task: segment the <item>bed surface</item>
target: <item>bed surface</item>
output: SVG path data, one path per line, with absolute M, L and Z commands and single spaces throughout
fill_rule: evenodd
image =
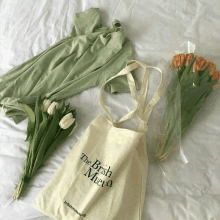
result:
M 195 54 L 200 55 L 215 62 L 219 70 L 220 68 L 220 2 L 212 0 L 177 1 L 171 0 L 114 0 L 110 1 L 92 0 L 77 0 L 73 1 L 63 0 L 1 0 L 0 5 L 0 75 L 5 74 L 11 69 L 38 54 L 63 38 L 69 35 L 74 23 L 74 14 L 84 11 L 92 7 L 100 8 L 102 24 L 109 26 L 114 19 L 118 19 L 121 23 L 133 45 L 136 59 L 149 65 L 161 67 L 165 75 L 169 73 L 168 67 L 169 61 L 173 54 L 180 52 L 187 52 L 187 46 L 188 40 L 196 45 Z M 145 205 L 142 220 L 220 220 L 220 105 L 220 90 L 215 90 L 190 127 L 190 131 L 185 136 L 182 142 L 182 157 L 176 155 L 168 162 L 160 166 L 150 160 Z M 104 114 L 98 103 L 99 88 L 91 88 L 65 101 L 76 107 L 78 115 L 78 127 L 73 135 L 65 141 L 37 173 L 30 183 L 22 198 L 18 202 L 12 199 L 13 192 L 20 179 L 26 159 L 28 148 L 28 142 L 24 142 L 26 137 L 27 119 L 16 125 L 13 121 L 0 115 L 0 220 L 46 220 L 50 219 L 32 207 L 31 203 L 40 191 L 46 184 L 90 123 L 99 113 Z M 110 95 L 105 92 L 106 104 L 116 120 L 135 107 L 129 94 Z M 162 110 L 162 104 L 157 104 L 149 123 L 150 128 L 147 137 L 148 147 L 152 147 L 153 126 Z M 152 96 L 159 83 L 160 77 L 157 72 L 151 71 L 148 101 Z M 136 122 L 131 120 L 131 124 Z

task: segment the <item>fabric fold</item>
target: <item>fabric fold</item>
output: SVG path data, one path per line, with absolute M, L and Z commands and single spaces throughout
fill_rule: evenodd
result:
M 49 99 L 58 101 L 72 96 L 94 86 L 100 86 L 109 78 L 121 70 L 129 60 L 133 59 L 133 50 L 131 44 L 121 26 L 120 21 L 114 20 L 110 28 L 101 26 L 99 8 L 93 8 L 86 11 L 75 15 L 75 25 L 72 30 L 71 36 L 67 37 L 49 48 L 40 54 L 27 61 L 21 65 L 11 70 L 0 78 L 0 105 L 4 110 L 5 115 L 12 118 L 17 124 L 27 116 L 19 108 L 19 103 L 23 103 L 28 104 L 33 107 L 37 97 L 42 95 Z M 121 76 L 106 85 L 105 90 L 113 93 L 122 92 L 129 92 L 128 84 L 125 76 Z

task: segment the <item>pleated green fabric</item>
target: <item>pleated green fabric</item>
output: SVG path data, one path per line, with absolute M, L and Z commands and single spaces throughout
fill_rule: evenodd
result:
M 105 81 L 125 67 L 127 61 L 134 59 L 132 46 L 121 26 L 120 22 L 116 20 L 112 23 L 111 27 L 103 27 L 100 20 L 99 8 L 93 8 L 84 12 L 76 14 L 74 20 L 75 24 L 71 32 L 70 36 L 63 39 L 48 49 L 0 77 L 0 105 L 3 109 L 4 114 L 12 119 L 17 123 L 23 120 L 26 116 L 24 112 L 19 108 L 19 103 L 24 103 L 34 107 L 35 102 L 37 97 L 42 94 L 46 98 L 58 101 L 72 96 L 89 88 L 96 86 L 101 87 Z M 129 92 L 129 87 L 127 81 L 126 76 L 122 76 L 110 81 L 104 89 L 112 93 L 123 92 Z

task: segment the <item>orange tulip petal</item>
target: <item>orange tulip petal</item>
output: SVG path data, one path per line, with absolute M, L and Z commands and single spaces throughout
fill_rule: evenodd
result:
M 182 66 L 181 65 L 181 54 L 179 54 L 178 59 L 178 67 Z
M 171 68 L 177 68 L 177 55 L 173 56 L 172 64 Z
M 186 54 L 185 59 L 186 60 L 185 65 L 186 66 L 189 64 L 194 57 L 194 54 L 192 53 L 188 54 Z
M 214 73 L 212 77 L 213 80 L 219 80 L 220 78 L 220 71 L 214 71 Z
M 200 69 L 203 70 L 209 65 L 209 64 L 205 59 L 205 62 L 202 68 Z
M 185 54 L 179 54 L 180 59 L 180 63 L 179 67 L 182 67 L 184 63 L 185 58 Z
M 213 75 L 215 70 L 216 70 L 216 66 L 213 62 L 209 62 L 209 67 L 210 68 L 209 71 L 210 69 L 209 73 L 211 77 Z
M 198 57 L 196 61 L 196 71 L 202 70 L 202 68 L 205 63 L 205 59 L 202 57 Z

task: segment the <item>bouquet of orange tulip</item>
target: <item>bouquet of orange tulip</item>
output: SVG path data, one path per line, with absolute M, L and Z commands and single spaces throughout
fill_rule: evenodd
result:
M 207 61 L 202 57 L 196 58 L 193 53 L 188 54 L 178 54 L 173 57 L 172 62 L 170 68 L 177 71 L 177 77 L 172 79 L 165 93 L 166 97 L 166 102 L 167 108 L 163 116 L 161 124 L 162 124 L 162 130 L 154 146 L 153 151 L 153 157 L 157 160 L 161 161 L 165 161 L 169 158 L 170 154 L 173 150 L 177 143 L 176 141 L 185 133 L 188 127 L 192 121 L 194 117 L 201 108 L 213 90 L 220 85 L 220 71 L 216 71 L 216 66 L 213 62 Z

